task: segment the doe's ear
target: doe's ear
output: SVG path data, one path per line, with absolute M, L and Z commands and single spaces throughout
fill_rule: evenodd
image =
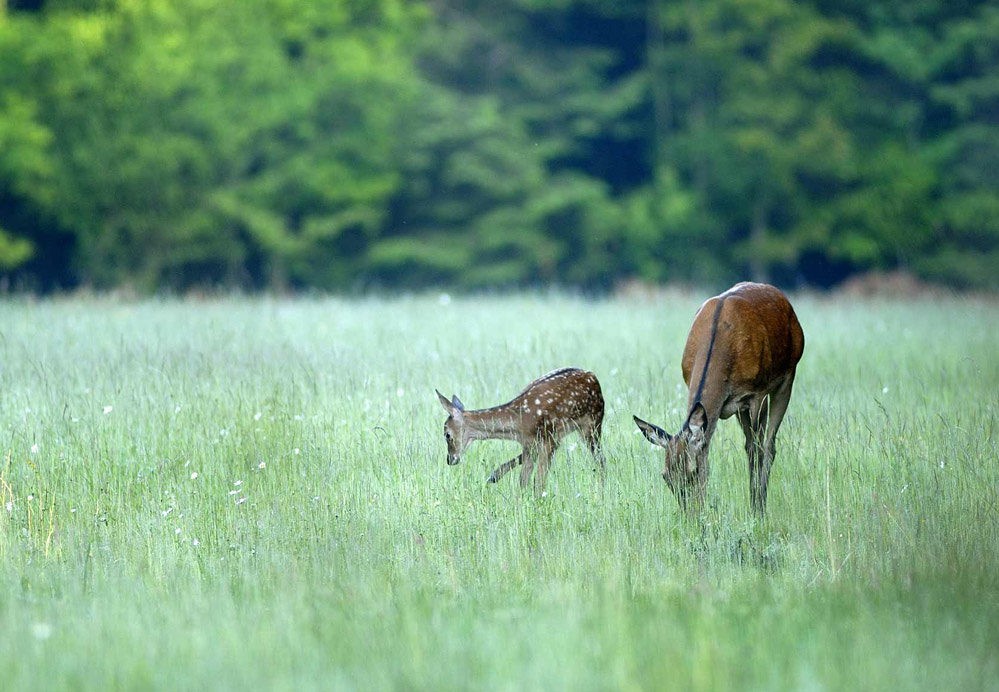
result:
M 663 429 L 653 424 L 647 422 L 633 415 L 634 422 L 642 432 L 648 441 L 657 446 L 666 447 L 672 437 Z
M 453 395 L 452 398 L 451 403 L 455 410 L 460 412 L 464 412 L 465 408 L 464 406 L 457 396 L 458 395 Z
M 683 428 L 689 432 L 689 442 L 691 446 L 698 450 L 703 447 L 706 438 L 707 418 L 706 410 L 700 401 L 694 405 Z
M 446 411 L 450 414 L 453 412 L 453 404 L 443 395 L 437 390 L 435 388 L 435 391 L 442 405 Z
M 707 424 L 707 418 L 706 411 L 702 403 L 698 401 L 691 410 L 684 427 L 689 428 L 695 433 L 703 430 Z

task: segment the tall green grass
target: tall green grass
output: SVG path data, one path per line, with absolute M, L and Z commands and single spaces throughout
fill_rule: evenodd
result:
M 765 523 L 749 512 L 747 473 L 737 423 L 723 422 L 712 446 L 708 506 L 699 521 L 683 520 L 659 473 L 663 459 L 630 422 L 633 413 L 675 430 L 685 411 L 679 357 L 699 297 L 668 292 L 656 297 L 590 301 L 562 295 L 453 298 L 149 301 L 8 299 L 0 304 L 0 674 L 3 689 L 999 689 L 999 454 L 995 431 L 999 398 L 999 305 L 979 300 L 854 301 L 795 295 L 807 345 L 779 443 Z M 601 381 L 608 407 L 603 430 L 609 476 L 602 486 L 583 443 L 571 437 L 555 457 L 546 498 L 520 492 L 514 473 L 495 486 L 483 483 L 494 466 L 518 451 L 510 442 L 479 442 L 458 467 L 447 467 L 436 387 L 476 408 L 507 401 L 535 376 L 569 364 L 592 369 Z

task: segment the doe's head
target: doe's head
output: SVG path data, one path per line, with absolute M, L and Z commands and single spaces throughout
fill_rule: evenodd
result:
M 465 432 L 464 417 L 465 407 L 455 394 L 450 400 L 435 389 L 438 398 L 448 415 L 444 425 L 444 434 L 447 447 L 447 465 L 455 465 L 460 462 L 462 453 L 468 442 Z
M 681 508 L 686 509 L 688 496 L 698 483 L 699 468 L 705 468 L 707 452 L 707 416 L 703 405 L 698 402 L 694 407 L 679 433 L 671 435 L 661 428 L 634 416 L 634 421 L 649 442 L 664 449 L 665 453 L 664 469 L 661 476 L 676 496 Z

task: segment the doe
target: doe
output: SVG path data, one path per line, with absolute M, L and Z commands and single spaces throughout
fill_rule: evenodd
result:
M 671 436 L 661 428 L 634 417 L 635 422 L 649 441 L 665 449 L 664 479 L 676 496 L 682 509 L 687 509 L 690 498 L 697 507 L 702 505 L 708 476 L 708 448 L 718 421 L 736 415 L 743 430 L 748 461 L 751 506 L 761 517 L 765 511 L 769 474 L 775 456 L 776 436 L 789 403 L 797 365 L 803 353 L 804 336 L 792 306 L 780 290 L 767 284 L 743 282 L 706 301 L 697 312 L 687 339 L 681 362 L 683 379 L 689 387 L 687 417 L 679 433 Z

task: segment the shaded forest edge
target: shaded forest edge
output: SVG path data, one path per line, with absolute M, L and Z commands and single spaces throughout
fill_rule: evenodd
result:
M 911 289 L 880 285 L 879 293 L 936 286 L 975 292 L 999 291 L 999 43 L 999 8 L 988 2 L 793 2 L 789 0 L 618 3 L 614 0 L 352 1 L 217 3 L 204 0 L 55 0 L 8 3 L 0 14 L 0 289 L 25 291 L 124 290 L 137 293 L 242 290 L 358 292 L 445 286 L 464 291 L 556 285 L 598 292 L 665 284 L 716 286 L 751 277 L 794 288 L 871 287 L 878 276 L 909 277 Z

